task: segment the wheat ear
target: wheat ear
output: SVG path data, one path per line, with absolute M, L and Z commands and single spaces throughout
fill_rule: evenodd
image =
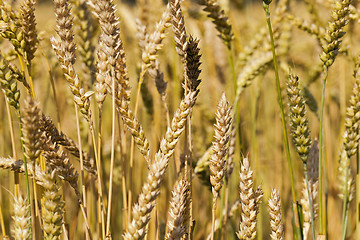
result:
M 119 86 L 117 86 L 121 92 L 121 94 L 128 104 L 130 97 L 130 90 L 129 79 L 127 75 L 127 71 L 125 51 L 123 45 L 123 43 L 120 37 L 120 32 L 119 21 L 115 14 L 116 8 L 112 0 L 93 0 L 90 2 L 94 10 L 94 12 L 99 21 L 101 29 L 100 43 L 104 44 L 99 50 L 99 54 L 101 54 L 101 58 L 99 58 L 99 64 L 103 64 L 97 68 L 99 69 L 111 71 L 110 67 L 114 68 L 110 78 L 107 73 L 99 72 L 99 73 L 106 77 L 99 82 L 106 82 L 107 92 L 112 93 L 111 88 L 113 79 L 116 79 L 118 82 Z M 102 61 L 107 59 L 108 63 Z
M 162 41 L 164 40 L 166 36 L 165 32 L 167 28 L 171 26 L 170 10 L 169 12 L 170 7 L 168 3 L 167 7 L 163 13 L 159 22 L 156 24 L 155 29 L 148 37 L 147 41 L 146 41 L 144 46 L 144 50 L 142 53 L 142 58 L 143 62 L 142 71 L 143 71 L 148 68 L 154 69 L 156 65 L 155 62 L 158 58 L 157 54 L 159 50 L 163 47 Z
M 42 186 L 44 189 L 43 195 L 41 200 L 43 225 L 44 237 L 45 240 L 60 240 L 61 238 L 63 219 L 64 206 L 65 204 L 62 198 L 56 170 L 48 171 L 48 173 L 43 172 L 39 173 L 42 175 L 42 180 L 38 184 Z
M 81 59 L 82 67 L 83 80 L 88 80 L 83 82 L 85 87 L 90 87 L 86 85 L 93 84 L 96 78 L 95 73 L 96 71 L 94 63 L 94 53 L 95 47 L 92 41 L 93 37 L 94 39 L 95 31 L 94 22 L 86 0 L 75 0 L 74 2 L 75 8 L 74 12 L 76 16 L 77 21 L 75 22 L 78 24 L 77 33 L 79 42 L 78 43 L 78 50 Z
M 22 17 L 21 22 L 23 30 L 24 36 L 24 37 L 26 44 L 24 50 L 25 54 L 25 58 L 28 63 L 34 58 L 34 55 L 37 48 L 38 39 L 37 38 L 36 24 L 35 13 L 35 8 L 36 0 L 26 0 L 22 3 L 21 8 L 21 13 Z
M 271 231 L 270 236 L 272 240 L 283 240 L 285 239 L 284 234 L 284 229 L 281 212 L 281 201 L 278 191 L 275 189 L 273 189 L 268 203 L 269 207 L 270 221 Z
M 204 11 L 208 13 L 208 17 L 211 18 L 217 29 L 219 33 L 219 37 L 224 41 L 225 45 L 229 48 L 231 48 L 231 41 L 233 40 L 234 36 L 232 32 L 232 27 L 230 22 L 227 16 L 226 15 L 224 10 L 222 10 L 217 0 L 197 0 L 197 2 L 201 5 L 205 6 Z
M 253 184 L 253 172 L 250 167 L 250 164 L 248 158 L 244 158 L 241 165 L 240 178 L 240 196 L 242 211 L 241 215 L 240 228 L 239 232 L 237 234 L 238 238 L 242 240 L 255 239 L 256 237 L 256 226 L 257 222 L 256 218 L 259 210 L 259 205 L 262 199 L 263 193 L 260 186 L 254 191 Z
M 219 102 L 217 107 L 216 118 L 216 124 L 214 125 L 215 131 L 215 139 L 212 144 L 212 148 L 213 152 L 210 159 L 210 174 L 211 172 L 210 181 L 212 186 L 213 200 L 212 223 L 212 240 L 213 236 L 215 227 L 215 218 L 216 202 L 221 188 L 223 184 L 223 179 L 226 174 L 226 156 L 228 152 L 228 143 L 230 135 L 229 130 L 230 130 L 232 118 L 231 119 L 232 112 L 226 97 L 224 93 Z
M 186 43 L 186 37 L 187 39 L 186 33 L 184 19 L 181 8 L 181 0 L 170 0 L 169 3 L 170 9 L 170 13 L 172 25 L 172 27 L 174 34 L 175 44 L 176 50 L 178 54 L 182 59 L 184 62 Z
M 331 16 L 332 20 L 328 22 L 328 26 L 326 32 L 322 41 L 322 47 L 323 51 L 320 56 L 320 58 L 324 65 L 326 69 L 330 67 L 333 63 L 335 59 L 338 54 L 341 42 L 341 38 L 346 34 L 343 30 L 345 26 L 348 22 L 349 8 L 350 3 L 351 4 L 352 0 L 346 0 L 342 1 L 335 1 L 333 12 Z
M 24 34 L 21 23 L 21 18 L 22 16 L 17 12 L 13 10 L 11 5 L 5 1 L 1 1 L 0 4 L 0 9 L 1 11 L 0 18 L 3 22 L 3 29 L 0 34 L 3 38 L 8 39 L 13 46 L 15 50 L 20 56 L 24 56 L 25 54 L 25 50 L 24 46 L 26 46 L 26 41 L 24 37 Z
M 65 149 L 79 160 L 80 156 L 80 151 L 78 147 L 72 139 L 70 138 L 65 134 L 57 129 L 52 120 L 49 116 L 42 115 L 40 122 L 40 129 L 45 133 L 47 138 L 51 139 L 51 141 L 65 148 Z M 83 155 L 84 167 L 85 170 L 93 174 L 94 177 L 96 177 L 96 169 L 94 165 L 94 160 L 90 157 L 88 153 L 83 151 L 82 154 Z
M 92 94 L 92 92 L 85 92 L 84 88 L 82 88 L 80 80 L 78 76 L 75 71 L 74 65 L 75 61 L 75 51 L 76 47 L 74 41 L 74 35 L 72 29 L 73 19 L 70 13 L 70 5 L 67 0 L 53 0 L 55 5 L 55 11 L 57 26 L 57 32 L 60 38 L 60 41 L 53 37 L 51 39 L 52 46 L 59 61 L 64 72 L 65 77 L 69 84 L 71 90 L 73 94 L 75 102 L 80 109 L 80 112 L 83 114 L 87 121 L 91 122 L 90 101 L 90 97 Z
M 307 165 L 307 169 L 309 181 L 310 192 L 312 200 L 312 208 L 310 205 L 309 192 L 308 194 L 306 181 L 304 178 L 303 183 L 302 194 L 302 198 L 299 203 L 302 205 L 303 211 L 303 232 L 304 240 L 308 239 L 308 235 L 310 230 L 311 224 L 311 208 L 314 213 L 314 221 L 315 219 L 318 205 L 315 201 L 318 194 L 318 187 L 319 163 L 318 165 L 319 159 L 319 153 L 318 144 L 317 140 L 314 140 L 313 144 L 312 144 L 308 158 Z
M 19 91 L 17 82 L 22 82 L 28 89 L 30 88 L 25 79 L 18 69 L 12 64 L 6 60 L 2 54 L 0 52 L 0 86 L 2 89 L 6 98 L 10 105 L 14 107 L 18 113 L 20 110 L 20 105 L 19 101 L 20 97 L 20 89 Z
M 359 74 L 357 74 L 355 80 L 355 82 L 352 89 L 352 94 L 349 101 L 351 105 L 347 108 L 346 113 L 345 124 L 346 130 L 344 138 L 344 147 L 346 151 L 349 158 L 357 153 L 358 149 L 359 132 L 360 110 L 360 95 L 359 97 L 360 91 L 360 78 Z
M 291 133 L 295 147 L 302 161 L 306 164 L 309 153 L 310 152 L 311 144 L 310 132 L 308 124 L 308 120 L 306 117 L 305 101 L 300 91 L 299 84 L 299 80 L 297 76 L 293 75 L 289 75 L 287 86 L 287 92 L 289 100 L 290 114 L 290 121 Z
M 215 200 L 223 184 L 223 179 L 225 175 L 226 156 L 228 152 L 228 143 L 230 135 L 229 130 L 230 129 L 232 120 L 231 115 L 231 108 L 226 98 L 225 94 L 223 94 L 219 102 L 217 107 L 216 118 L 216 124 L 214 125 L 215 131 L 214 140 L 212 144 L 212 149 L 213 153 L 210 159 L 210 170 L 211 174 L 210 181 L 212 185 L 212 189 Z
M 78 174 L 73 166 L 70 161 L 68 157 L 60 148 L 57 144 L 52 142 L 51 139 L 48 139 L 45 137 L 42 138 L 43 144 L 43 151 L 44 149 L 43 155 L 49 165 L 49 170 L 55 170 L 61 179 L 67 181 L 74 190 L 80 204 L 81 204 L 81 195 L 78 189 L 77 184 L 78 178 Z
M 128 225 L 127 229 L 124 235 L 124 239 L 143 239 L 146 234 L 146 226 L 150 218 L 150 214 L 155 204 L 155 200 L 159 194 L 160 187 L 169 161 L 174 152 L 175 146 L 179 140 L 181 134 L 185 128 L 186 119 L 190 113 L 192 107 L 195 103 L 196 92 L 189 92 L 181 102 L 179 107 L 174 116 L 171 124 L 166 133 L 165 137 L 161 142 L 159 151 L 155 154 L 155 158 L 149 167 L 149 172 L 146 181 L 143 186 L 137 202 L 133 207 L 132 220 Z
M 24 110 L 23 110 L 22 124 L 23 138 L 22 136 L 23 143 L 25 150 L 25 155 L 30 161 L 34 162 L 39 157 L 42 150 L 42 143 L 41 138 L 42 132 L 40 129 L 40 120 L 41 118 L 40 111 L 38 107 L 38 103 L 34 101 L 31 97 L 27 97 L 25 104 Z
M 13 201 L 14 212 L 12 217 L 13 219 L 13 223 L 12 232 L 15 239 L 24 240 L 31 239 L 30 215 L 29 211 L 30 207 L 26 198 L 23 198 L 21 194 L 17 194 L 19 195 L 16 198 L 14 195 L 14 203 Z
M 186 234 L 187 228 L 186 224 L 188 221 L 189 215 L 187 214 L 189 206 L 190 201 L 189 194 L 189 183 L 184 177 L 180 177 L 180 178 L 175 184 L 174 188 L 172 192 L 172 198 L 170 202 L 170 208 L 168 213 L 169 219 L 167 223 L 167 230 L 165 234 L 165 240 L 180 240 Z

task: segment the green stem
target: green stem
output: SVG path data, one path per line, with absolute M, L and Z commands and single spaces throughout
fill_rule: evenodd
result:
M 346 234 L 347 223 L 348 215 L 348 206 L 349 202 L 348 198 L 349 193 L 348 184 L 349 174 L 349 170 L 350 166 L 347 166 L 346 169 L 345 185 L 345 189 L 343 205 L 342 223 L 342 227 L 341 240 L 345 240 Z M 346 160 L 349 161 L 349 159 Z
M 237 86 L 236 80 L 237 82 L 236 74 L 234 58 L 233 54 L 232 49 L 228 47 L 227 50 L 228 60 L 230 65 L 232 77 L 233 82 L 234 86 L 234 92 L 236 96 Z
M 270 38 L 273 57 L 273 61 L 275 73 L 277 90 L 278 97 L 281 113 L 282 124 L 284 139 L 287 158 L 289 170 L 291 185 L 292 197 L 293 201 L 293 205 L 296 205 L 296 196 L 294 180 L 294 172 L 291 158 L 290 151 L 289 142 L 287 134 L 287 129 L 285 119 L 284 108 L 282 100 L 280 83 L 278 69 L 276 54 L 275 50 L 275 46 L 273 34 L 270 17 L 270 12 L 269 5 L 263 1 L 263 7 L 265 11 L 266 17 Z M 299 209 L 297 206 L 296 211 L 294 208 L 293 210 L 295 221 L 295 225 L 294 225 L 297 235 L 297 236 L 301 236 L 301 230 L 297 221 L 299 218 Z
M 223 212 L 225 201 L 225 186 L 224 186 L 221 191 L 220 211 L 219 224 L 218 239 L 221 240 L 222 236 L 223 219 Z
M 360 232 L 359 226 L 360 216 L 360 208 L 359 210 L 360 204 L 360 199 L 359 186 L 360 188 L 359 182 L 360 178 L 359 180 L 359 146 L 357 147 L 356 162 L 356 221 L 356 232 L 355 230 L 356 236 L 359 236 Z
M 323 175 L 322 170 L 323 147 L 323 119 L 324 106 L 325 96 L 325 91 L 326 81 L 328 73 L 326 66 L 324 69 L 324 76 L 322 86 L 322 96 L 321 100 L 320 117 L 320 126 L 319 147 L 319 221 L 320 219 L 319 224 L 320 232 L 318 232 L 322 235 L 324 235 L 324 226 L 323 219 L 324 221 L 323 215 L 322 194 L 323 190 L 322 185 L 323 185 L 322 176 Z
M 275 73 L 277 90 L 278 97 L 281 113 L 282 124 L 284 137 L 286 153 L 290 172 L 291 187 L 292 193 L 293 202 L 296 202 L 295 186 L 294 181 L 294 172 L 290 153 L 289 142 L 287 134 L 287 129 L 285 119 L 284 108 L 282 100 L 280 83 L 278 69 L 275 47 L 272 29 L 270 18 L 270 14 L 269 5 L 263 2 L 263 6 L 266 14 L 266 19 L 269 30 L 270 37 L 273 56 L 273 61 Z
M 306 163 L 303 164 L 304 170 L 304 172 L 306 184 L 308 195 L 310 208 L 311 218 L 311 220 L 312 236 L 313 240 L 317 239 L 315 237 L 314 214 L 313 205 L 312 192 L 310 189 L 308 176 L 307 167 Z
M 20 110 L 18 110 L 16 111 L 19 124 L 20 138 L 21 142 L 21 146 L 23 155 L 24 163 L 25 174 L 26 184 L 27 197 L 29 208 L 29 214 L 28 212 L 29 218 L 31 215 L 31 204 L 30 193 L 29 180 L 27 164 L 27 159 L 25 153 L 25 149 L 23 140 L 23 136 L 22 127 Z M 30 232 L 31 230 L 31 220 L 29 220 L 30 222 Z

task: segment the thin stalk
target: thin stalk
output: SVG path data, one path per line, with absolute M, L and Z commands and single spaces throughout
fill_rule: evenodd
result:
M 224 202 L 225 216 L 224 214 L 222 223 L 224 227 L 221 230 L 221 239 L 226 239 L 227 231 L 228 212 L 229 198 L 229 179 L 225 180 L 225 191 Z
M 312 239 L 315 240 L 315 234 L 314 217 L 314 213 L 313 204 L 312 193 L 310 189 L 308 176 L 307 167 L 306 163 L 303 164 L 304 170 L 304 172 L 306 184 L 307 190 L 309 201 L 311 217 L 311 221 L 312 235 Z
M 325 94 L 325 89 L 326 81 L 328 73 L 326 66 L 324 69 L 324 76 L 322 86 L 322 96 L 321 100 L 320 117 L 320 126 L 319 147 L 319 221 L 319 234 L 324 235 L 324 218 L 322 199 L 322 195 L 323 189 L 322 184 L 323 186 L 322 175 L 323 175 L 322 168 L 323 148 L 323 141 L 324 143 L 323 137 L 324 139 L 323 132 L 323 114 L 324 110 Z
M 224 219 L 223 213 L 224 205 L 226 205 L 225 202 L 225 198 L 226 190 L 224 186 L 221 191 L 222 191 L 221 194 L 222 196 L 220 200 L 220 211 L 219 224 L 219 228 L 218 239 L 221 240 L 222 236 L 223 219 Z M 226 207 L 225 209 L 227 209 Z M 227 213 L 227 210 L 226 211 Z
M 278 97 L 281 113 L 282 125 L 286 152 L 289 170 L 292 194 L 293 204 L 296 204 L 296 196 L 294 180 L 294 173 L 290 151 L 289 142 L 287 134 L 287 128 L 285 120 L 284 108 L 282 100 L 280 83 L 278 70 L 277 59 L 275 50 L 275 46 L 273 34 L 270 17 L 270 11 L 268 3 L 267 5 L 263 0 L 263 7 L 265 11 L 266 17 L 270 38 L 273 57 L 273 61 L 276 80 L 277 91 Z M 300 208 L 296 207 L 296 211 L 294 208 L 294 216 L 297 220 L 299 215 L 299 209 Z M 297 234 L 301 236 L 301 231 L 298 224 L 295 224 Z M 298 222 L 295 220 L 295 223 Z
M 291 182 L 291 188 L 293 201 L 295 204 L 296 200 L 295 188 L 294 179 L 294 172 L 290 153 L 289 142 L 287 134 L 287 128 L 285 120 L 284 108 L 282 100 L 280 83 L 278 70 L 277 59 L 275 51 L 275 47 L 272 28 L 271 24 L 270 15 L 269 5 L 268 5 L 263 2 L 263 6 L 266 14 L 266 19 L 269 31 L 273 56 L 273 61 L 275 73 L 277 90 L 278 97 L 281 113 L 282 124 L 284 137 L 286 153 L 288 162 L 290 178 Z
M 56 108 L 56 111 L 58 123 L 58 129 L 61 130 L 61 123 L 60 114 L 57 95 L 56 92 L 55 81 L 52 72 L 50 64 L 47 57 L 46 56 L 41 45 L 39 43 L 39 49 L 41 53 L 44 58 L 46 65 L 50 80 L 52 90 L 54 95 L 54 99 Z
M 85 182 L 84 171 L 83 156 L 81 138 L 80 127 L 78 110 L 78 106 L 75 104 L 74 103 L 75 108 L 76 120 L 77 129 L 78 141 L 79 148 L 80 162 L 80 173 L 82 189 L 83 202 L 85 213 L 87 208 L 86 191 Z M 86 239 L 89 239 L 89 235 L 87 230 L 86 233 Z M 86 217 L 85 215 L 84 217 Z M 85 220 L 86 222 L 86 219 Z
M 132 177 L 134 160 L 135 142 L 134 138 L 132 136 L 131 138 L 130 157 L 129 176 L 129 182 L 128 201 L 128 221 L 131 222 L 131 218 L 132 200 L 132 183 L 133 185 Z M 140 73 L 137 90 L 136 97 L 134 114 L 136 117 L 137 113 L 140 96 L 141 89 L 144 77 L 145 71 L 143 68 Z
M 5 102 L 7 113 L 9 126 L 10 128 L 10 133 L 12 149 L 12 154 L 14 159 L 17 159 L 16 146 L 14 134 L 14 126 L 12 120 L 12 116 L 9 103 L 8 102 L 5 96 Z M 14 172 L 15 190 L 15 196 L 18 196 L 19 190 L 19 174 L 15 172 Z
M 236 76 L 235 63 L 232 49 L 229 47 L 228 46 L 227 51 L 228 59 L 231 70 L 231 76 L 233 81 L 234 87 L 234 92 L 236 95 L 237 87 L 237 80 Z
M 34 97 L 35 97 L 35 94 L 33 82 L 31 74 L 31 65 L 32 64 L 28 63 L 27 63 L 26 67 L 27 65 L 28 77 L 29 83 L 31 91 L 31 96 Z
M 234 87 L 235 98 L 236 98 L 237 86 L 237 81 L 236 70 L 235 66 L 234 55 L 231 47 L 227 47 L 227 51 L 228 59 L 230 65 L 233 83 L 234 84 L 233 88 Z M 240 146 L 240 153 L 242 150 L 241 129 L 240 126 L 240 113 L 238 105 L 239 105 L 239 101 L 237 101 L 234 99 L 236 101 L 234 104 L 234 117 L 236 126 L 238 126 L 238 138 Z
M 107 221 L 106 226 L 106 236 L 108 236 L 110 232 L 111 208 L 112 198 L 113 178 L 114 159 L 115 157 L 115 132 L 116 112 L 115 93 L 115 82 L 113 79 L 112 84 L 112 139 L 111 154 L 110 171 L 109 182 L 108 201 Z
M 17 110 L 17 116 L 19 125 L 20 137 L 22 149 L 23 156 L 24 162 L 25 175 L 26 183 L 27 198 L 29 207 L 29 211 L 28 214 L 30 218 L 31 216 L 31 206 L 30 191 L 29 180 L 27 164 L 27 159 L 25 155 L 25 151 L 23 139 L 23 134 L 22 127 L 20 110 Z M 29 220 L 30 222 L 30 232 L 32 228 L 31 220 Z
M 356 160 L 356 232 L 355 230 L 356 236 L 360 236 L 359 222 L 360 220 L 360 208 L 359 210 L 360 204 L 360 194 L 359 190 L 360 186 L 359 167 L 359 157 L 360 159 L 359 152 L 359 145 L 357 149 Z
M 98 198 L 99 204 L 99 213 L 100 211 L 99 218 L 99 224 L 101 224 L 102 234 L 102 238 L 105 239 L 105 215 L 103 197 L 103 193 L 101 179 L 101 168 L 100 161 L 98 155 L 96 144 L 95 136 L 95 132 L 93 127 L 91 123 L 89 121 L 89 126 L 93 142 L 94 146 L 94 152 L 95 160 L 97 168 L 97 174 L 98 190 L 99 200 Z
M 6 234 L 6 230 L 4 222 L 3 214 L 2 209 L 2 205 L 0 205 L 0 222 L 2 233 L 3 239 L 6 239 L 7 235 Z
M 348 211 L 349 199 L 348 201 L 349 193 L 348 184 L 349 174 L 349 170 L 350 166 L 347 166 L 346 170 L 345 185 L 345 189 L 343 205 L 342 222 L 342 227 L 341 240 L 345 240 L 346 234 L 347 223 L 348 217 Z
M 215 223 L 216 207 L 216 203 L 217 197 L 214 196 L 213 199 L 212 214 L 212 220 L 211 235 L 211 240 L 214 240 Z
M 126 142 L 125 129 L 121 127 L 120 118 L 118 115 L 118 124 L 120 139 L 120 146 L 122 173 L 122 179 L 121 183 L 122 187 L 122 197 L 123 201 L 122 202 L 123 210 L 122 219 L 123 225 L 123 229 L 127 228 L 128 219 L 128 215 L 130 214 L 128 211 L 127 197 L 126 182 L 126 155 Z

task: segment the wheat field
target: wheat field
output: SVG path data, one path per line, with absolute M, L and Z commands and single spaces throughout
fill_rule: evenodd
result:
M 0 201 L 0 226 L 2 239 L 146 239 L 150 240 L 291 239 L 301 240 L 360 239 L 360 44 L 360 3 L 355 0 L 273 0 L 254 1 L 232 0 L 151 0 L 122 1 L 116 0 L 0 0 Z

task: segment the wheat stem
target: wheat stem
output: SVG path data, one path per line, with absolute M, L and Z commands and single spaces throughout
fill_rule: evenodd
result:
M 284 139 L 287 158 L 289 170 L 291 185 L 292 196 L 293 204 L 296 203 L 296 196 L 294 179 L 294 175 L 293 164 L 291 158 L 290 151 L 289 142 L 287 134 L 287 129 L 286 125 L 285 120 L 284 108 L 282 100 L 280 82 L 278 70 L 277 60 L 276 56 L 274 39 L 273 34 L 270 17 L 270 12 L 269 5 L 264 2 L 266 1 L 263 1 L 263 7 L 265 11 L 268 28 L 270 37 L 274 68 L 275 72 L 277 90 L 279 105 L 280 105 L 282 124 Z M 294 210 L 294 217 L 296 220 L 299 216 L 299 209 Z M 301 231 L 299 227 L 300 226 L 295 225 L 296 231 L 298 235 L 301 235 Z
M 25 150 L 23 138 L 22 124 L 20 110 L 17 110 L 17 115 L 19 126 L 20 133 L 20 137 L 22 149 L 23 156 L 24 162 L 25 175 L 26 183 L 27 199 L 29 207 L 29 211 L 28 212 L 30 217 L 31 211 L 31 202 L 30 195 L 29 178 L 27 164 L 27 158 L 25 154 Z M 31 230 L 31 225 L 30 228 Z
M 80 162 L 80 173 L 82 190 L 83 202 L 84 208 L 86 213 L 87 204 L 86 193 L 85 181 L 84 172 L 84 165 L 82 149 L 81 137 L 80 128 L 79 115 L 78 110 L 79 110 L 77 105 L 75 103 L 74 105 L 75 109 L 76 119 L 77 132 L 79 148 Z M 86 239 L 89 239 L 89 234 L 87 230 L 86 233 Z M 88 216 L 84 215 L 85 218 Z M 84 220 L 87 221 L 87 219 Z
M 310 190 L 308 174 L 307 170 L 307 166 L 305 162 L 303 163 L 305 179 L 306 183 L 306 186 L 308 194 L 310 208 L 311 218 L 312 237 L 313 240 L 315 240 L 315 234 L 314 217 L 313 200 L 313 196 L 311 190 Z
M 323 188 L 323 176 L 322 178 L 323 172 L 323 166 L 322 162 L 323 156 L 323 143 L 324 145 L 323 122 L 324 107 L 325 97 L 325 89 L 327 77 L 328 73 L 327 68 L 324 68 L 324 75 L 322 83 L 322 95 L 321 99 L 320 116 L 320 120 L 319 141 L 319 228 L 320 234 L 324 234 L 324 217 L 322 200 Z
M 10 110 L 10 106 L 7 100 L 6 101 L 6 96 L 4 96 L 5 98 L 5 102 L 7 113 L 8 118 L 8 122 L 10 129 L 10 134 L 12 149 L 12 155 L 14 159 L 17 159 L 16 145 L 15 141 L 14 132 L 14 127 L 12 119 L 12 115 Z M 19 190 L 19 177 L 18 173 L 14 172 L 15 191 L 15 196 L 18 196 Z
M 107 237 L 110 233 L 110 226 L 111 212 L 112 198 L 113 178 L 113 173 L 115 157 L 115 133 L 116 111 L 115 92 L 115 81 L 112 81 L 112 134 L 111 155 L 109 183 L 108 200 L 107 222 L 106 225 L 106 235 Z
M 347 166 L 346 168 L 345 183 L 345 187 L 343 203 L 342 222 L 341 240 L 345 240 L 346 236 L 346 232 L 348 216 L 348 209 L 350 201 L 349 200 L 349 191 L 350 189 L 348 188 L 349 170 L 350 166 Z M 346 157 L 348 157 L 347 155 Z

